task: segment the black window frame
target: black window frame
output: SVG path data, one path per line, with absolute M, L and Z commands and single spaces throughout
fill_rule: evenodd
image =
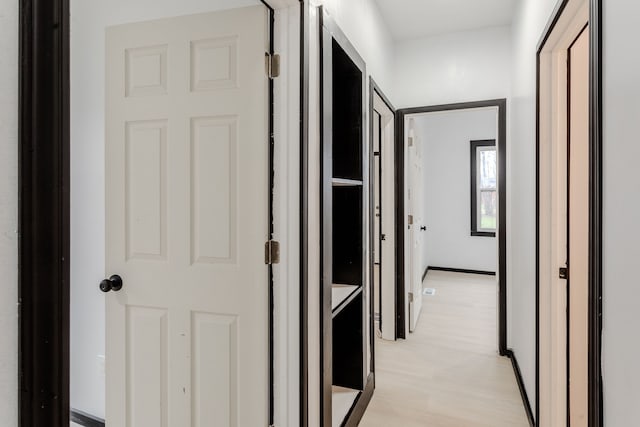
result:
M 472 140 L 470 143 L 470 166 L 471 184 L 470 188 L 471 208 L 471 230 L 470 235 L 476 237 L 496 237 L 496 234 L 498 223 L 496 223 L 496 231 L 491 232 L 478 230 L 478 220 L 477 197 L 478 190 L 477 187 L 477 149 L 480 147 L 494 147 L 497 157 L 497 148 L 495 139 L 487 139 L 485 140 Z M 498 185 L 496 185 L 496 194 L 498 194 Z

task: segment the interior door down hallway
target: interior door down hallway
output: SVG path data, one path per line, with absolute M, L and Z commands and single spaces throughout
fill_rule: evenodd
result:
M 408 119 L 408 130 L 407 148 L 408 156 L 408 172 L 407 204 L 409 215 L 408 223 L 409 245 L 409 251 L 407 255 L 409 259 L 409 296 L 408 300 L 409 310 L 409 332 L 415 332 L 422 309 L 422 275 L 421 266 L 423 245 L 422 232 L 423 223 L 422 200 L 423 187 L 422 178 L 422 158 L 421 141 L 415 136 L 414 119 Z

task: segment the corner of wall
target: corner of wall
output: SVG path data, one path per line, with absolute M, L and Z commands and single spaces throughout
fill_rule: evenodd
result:
M 536 116 L 536 60 L 537 44 L 557 0 L 523 0 L 516 6 L 511 32 L 511 98 L 508 104 L 508 179 L 509 183 L 507 228 L 509 239 L 507 243 L 508 253 L 507 267 L 509 308 L 508 331 L 508 344 L 517 355 L 527 393 L 534 413 L 536 400 L 536 301 L 535 281 L 536 273 L 535 234 L 536 208 L 535 199 L 536 183 L 535 154 Z

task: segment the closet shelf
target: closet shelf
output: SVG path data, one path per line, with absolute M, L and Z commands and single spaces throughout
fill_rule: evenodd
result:
M 361 391 L 337 386 L 332 386 L 332 427 L 337 427 L 342 426 L 347 415 L 353 406 Z
M 356 285 L 337 284 L 333 284 L 331 292 L 332 300 L 332 317 L 334 317 L 356 297 L 362 290 L 362 286 Z
M 332 181 L 333 186 L 338 187 L 349 187 L 362 186 L 363 184 L 364 183 L 360 180 L 356 180 L 339 178 L 333 178 Z

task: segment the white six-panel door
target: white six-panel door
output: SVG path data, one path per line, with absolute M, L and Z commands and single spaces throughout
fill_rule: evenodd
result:
M 410 227 L 409 233 L 410 237 L 410 269 L 409 269 L 412 298 L 409 303 L 409 311 L 410 315 L 409 324 L 409 331 L 413 332 L 416 330 L 422 307 L 422 254 L 421 227 L 424 222 L 422 212 L 422 201 L 423 183 L 420 144 L 418 137 L 412 136 L 412 145 L 408 147 L 408 161 L 410 181 L 408 193 L 409 197 L 409 211 L 413 217 L 413 223 Z M 415 132 L 412 119 L 409 123 L 410 129 L 409 134 L 414 136 Z
M 268 410 L 268 280 L 264 257 L 264 243 L 268 235 L 267 81 L 263 56 L 269 39 L 265 7 L 254 7 L 119 26 L 107 29 L 106 133 L 107 275 L 121 274 L 124 284 L 121 291 L 107 294 L 106 336 L 107 406 L 106 423 L 111 427 L 162 427 L 267 426 Z

